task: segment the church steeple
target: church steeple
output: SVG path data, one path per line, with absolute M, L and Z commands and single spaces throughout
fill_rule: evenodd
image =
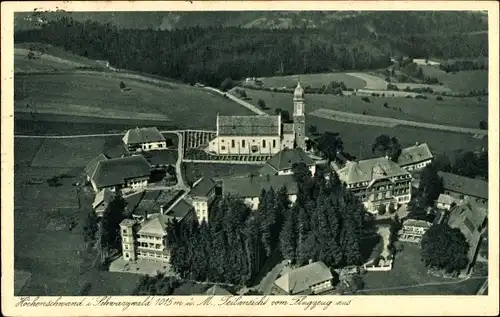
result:
M 300 84 L 300 80 L 298 80 L 297 86 L 295 89 L 293 99 L 294 106 L 293 119 L 294 128 L 295 136 L 295 146 L 301 148 L 306 149 L 305 142 L 305 107 L 304 90 Z

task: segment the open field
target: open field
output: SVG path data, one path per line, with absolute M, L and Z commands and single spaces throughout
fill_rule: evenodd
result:
M 470 279 L 462 283 L 451 284 L 457 280 L 448 279 L 427 275 L 427 269 L 421 260 L 419 246 L 405 243 L 403 251 L 396 255 L 393 269 L 388 272 L 367 272 L 363 278 L 365 285 L 365 289 L 359 293 L 362 295 L 448 295 L 454 294 L 467 295 L 475 295 L 481 284 L 484 282 L 485 278 Z
M 426 99 L 428 100 L 405 98 L 377 97 L 369 97 L 370 102 L 363 101 L 361 96 L 338 96 L 328 95 L 310 94 L 305 96 L 307 101 L 306 108 L 306 114 L 321 108 L 362 114 L 364 112 L 368 115 L 398 119 L 455 126 L 459 127 L 478 128 L 480 120 L 487 120 L 488 116 L 487 101 L 479 101 L 475 98 L 456 98 L 444 97 L 444 101 L 438 101 L 434 99 Z M 292 94 L 247 89 L 247 93 L 248 97 L 252 98 L 250 102 L 256 104 L 258 99 L 262 99 L 270 109 L 266 111 L 274 114 L 276 108 L 280 108 L 288 111 L 292 115 L 293 109 Z M 383 107 L 384 103 L 388 103 L 388 108 Z
M 454 74 L 445 72 L 436 67 L 424 65 L 425 66 L 421 66 L 425 76 L 435 77 L 447 87 L 454 91 L 462 92 L 466 92 L 472 89 L 484 89 L 488 90 L 488 70 L 481 70 L 461 71 Z
M 263 85 L 270 88 L 275 87 L 279 88 L 284 87 L 292 88 L 296 86 L 299 78 L 302 85 L 304 87 L 310 86 L 312 88 L 318 88 L 324 85 L 329 85 L 332 81 L 343 82 L 349 88 L 358 89 L 365 88 L 366 84 L 364 80 L 345 73 L 320 73 L 318 74 L 306 74 L 283 76 L 268 77 L 262 78 Z
M 26 112 L 28 108 L 37 115 L 41 112 L 58 115 L 85 116 L 85 122 L 92 122 L 94 116 L 100 119 L 104 117 L 111 118 L 117 117 L 123 119 L 143 119 L 162 120 L 169 124 L 175 124 L 184 128 L 213 128 L 217 113 L 228 115 L 237 115 L 252 114 L 248 110 L 221 96 L 203 89 L 166 82 L 159 83 L 148 82 L 118 73 L 76 71 L 56 74 L 34 74 L 15 77 L 15 111 Z M 131 91 L 121 91 L 119 85 L 122 80 Z M 143 113 L 139 117 L 136 113 Z
M 42 72 L 73 69 L 80 67 L 98 67 L 102 68 L 106 66 L 106 62 L 93 60 L 67 52 L 63 49 L 46 44 L 34 43 L 16 43 L 14 47 L 14 69 L 15 73 L 22 72 Z M 33 47 L 33 52 L 37 59 L 29 59 L 28 54 Z
M 83 170 L 80 166 L 85 163 L 83 158 L 89 150 L 89 144 L 95 146 L 101 145 L 102 150 L 114 143 L 103 139 L 103 143 L 98 143 L 94 140 L 80 139 L 67 140 L 63 143 L 40 139 L 15 139 L 14 152 L 17 165 L 14 176 L 14 269 L 31 273 L 30 279 L 16 295 L 81 295 L 86 288 L 86 295 L 130 295 L 139 278 L 135 275 L 103 272 L 92 266 L 95 254 L 86 252 L 82 232 L 84 221 L 90 209 L 93 196 L 87 188 L 72 186 L 77 182 L 81 182 L 83 178 Z M 45 151 L 59 154 L 62 158 L 51 161 L 52 167 L 33 167 L 32 161 L 39 162 L 46 156 Z M 61 175 L 60 186 L 52 187 L 48 185 L 47 179 Z M 61 162 L 65 163 L 62 167 L 55 164 Z

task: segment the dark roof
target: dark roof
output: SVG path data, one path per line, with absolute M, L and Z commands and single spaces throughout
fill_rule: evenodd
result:
M 141 155 L 135 155 L 127 157 L 111 159 L 99 162 L 92 178 L 98 188 L 106 187 L 115 185 L 124 184 L 127 179 L 149 176 L 150 174 L 150 167 L 145 158 Z
M 180 220 L 182 219 L 190 212 L 194 209 L 192 205 L 187 202 L 183 199 L 181 199 L 178 203 L 173 206 L 166 214 L 167 216 L 174 217 Z
M 206 197 L 209 193 L 215 186 L 215 183 L 210 178 L 204 177 L 193 187 L 189 193 L 190 196 L 195 197 Z
M 299 163 L 304 163 L 307 167 L 315 164 L 313 160 L 307 155 L 303 149 L 299 148 L 294 149 L 284 149 L 276 154 L 268 160 L 264 166 L 260 171 L 261 174 L 266 174 L 273 169 L 275 170 L 274 175 L 277 171 L 281 171 L 291 169 L 294 164 Z M 265 167 L 268 165 L 271 169 Z
M 332 271 L 321 261 L 319 261 L 295 269 L 288 272 L 279 277 L 274 283 L 289 294 L 296 294 L 304 291 L 310 289 L 311 286 L 333 279 Z
M 127 212 L 134 213 L 142 200 L 143 197 L 145 193 L 145 191 L 140 191 L 123 197 L 125 201 L 126 205 L 125 208 Z
M 469 178 L 462 176 L 450 173 L 443 172 L 439 171 L 438 174 L 443 180 L 443 186 L 445 190 L 447 190 L 485 199 L 488 199 L 488 182 L 482 180 Z
M 92 159 L 87 165 L 84 170 L 87 176 L 88 175 L 90 178 L 93 175 L 96 169 L 98 163 L 102 161 L 108 160 L 108 156 L 107 158 L 103 153 L 100 154 Z
M 268 190 L 272 188 L 276 191 L 280 190 L 284 186 L 286 186 L 288 195 L 297 194 L 298 190 L 297 185 L 292 175 L 266 175 L 264 176 L 255 176 L 235 177 L 223 178 L 222 181 L 224 194 L 232 194 L 243 198 L 250 197 L 256 197 L 260 196 L 262 190 Z
M 123 198 L 126 202 L 126 206 L 127 212 L 130 212 L 135 215 L 140 216 L 144 216 L 147 214 L 151 214 L 160 212 L 163 205 L 167 205 L 173 201 L 176 198 L 180 191 L 158 190 L 146 190 L 140 192 L 129 195 Z
M 165 141 L 165 138 L 159 131 L 156 127 L 148 127 L 144 128 L 137 128 L 128 130 L 123 139 L 124 144 L 136 144 L 150 142 L 154 142 Z
M 404 166 L 414 164 L 434 158 L 427 144 L 423 143 L 418 145 L 413 146 L 402 149 L 400 156 L 398 158 L 398 162 L 397 162 L 400 166 Z
M 364 182 L 370 182 L 375 179 L 388 178 L 398 176 L 410 177 L 410 173 L 391 160 L 384 157 L 380 158 L 375 158 L 356 162 L 352 161 L 348 161 L 344 167 L 337 171 L 340 180 L 348 184 Z
M 224 136 L 224 135 L 233 136 L 280 136 L 280 116 L 257 115 L 259 116 L 218 116 L 218 134 Z
M 149 163 L 154 166 L 159 165 L 175 165 L 177 161 L 177 150 L 156 150 L 154 151 L 149 151 L 146 158 Z

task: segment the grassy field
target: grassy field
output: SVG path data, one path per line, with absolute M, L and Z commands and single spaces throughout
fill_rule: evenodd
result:
M 425 76 L 435 77 L 447 87 L 454 91 L 462 92 L 466 92 L 472 89 L 484 89 L 488 90 L 488 70 L 483 70 L 461 71 L 454 74 L 445 72 L 436 67 L 424 65 L 421 66 Z
M 83 223 L 91 207 L 93 195 L 88 188 L 80 188 L 72 185 L 83 180 L 83 166 L 87 163 L 85 159 L 91 156 L 91 147 L 96 146 L 95 153 L 116 144 L 116 140 L 91 138 L 87 139 L 52 140 L 36 139 L 15 139 L 14 152 L 16 163 L 14 178 L 14 269 L 31 273 L 31 278 L 18 295 L 80 295 L 83 289 L 88 288 L 88 295 L 129 295 L 136 285 L 139 277 L 131 274 L 112 273 L 100 271 L 91 265 L 95 258 L 94 254 L 86 252 L 82 232 Z M 61 186 L 55 187 L 48 186 L 47 179 L 62 175 L 67 175 L 60 179 Z M 54 156 L 50 153 L 58 153 L 60 157 Z
M 324 85 L 329 85 L 332 81 L 343 82 L 348 88 L 359 89 L 366 87 L 366 81 L 363 80 L 345 73 L 321 73 L 319 74 L 305 74 L 284 76 L 266 77 L 262 79 L 264 87 L 295 87 L 299 78 L 302 86 L 304 87 L 309 86 L 312 88 L 318 88 Z
M 67 115 L 80 118 L 85 117 L 86 122 L 92 122 L 93 118 L 113 118 L 163 120 L 166 125 L 175 124 L 184 128 L 214 128 L 216 114 L 235 115 L 251 114 L 247 109 L 221 96 L 200 88 L 196 88 L 185 85 L 163 82 L 156 80 L 149 81 L 125 74 L 79 71 L 54 74 L 34 74 L 15 77 L 15 111 L 21 112 L 32 111 L 36 113 L 43 112 L 58 115 Z M 122 80 L 131 91 L 121 91 L 119 85 Z
M 487 101 L 479 101 L 475 98 L 454 98 L 444 97 L 444 101 L 438 101 L 434 98 L 425 100 L 419 99 L 402 98 L 380 97 L 369 97 L 370 102 L 363 101 L 361 96 L 338 96 L 314 94 L 310 94 L 305 96 L 307 101 L 306 108 L 306 113 L 322 108 L 362 114 L 364 112 L 368 115 L 423 122 L 455 126 L 473 128 L 478 128 L 480 120 L 487 120 L 488 116 Z M 247 89 L 247 96 L 253 99 L 249 102 L 256 104 L 259 99 L 263 99 L 269 108 L 268 113 L 273 113 L 277 107 L 288 111 L 292 114 L 293 110 L 292 94 Z M 384 103 L 387 103 L 389 108 L 383 107 Z
M 421 260 L 419 246 L 405 243 L 403 252 L 396 256 L 393 269 L 388 272 L 367 272 L 363 278 L 365 285 L 364 291 L 359 293 L 362 295 L 474 295 L 484 281 L 484 278 L 471 279 L 462 283 L 450 284 L 456 281 L 432 276 L 427 274 L 427 269 Z M 423 284 L 432 284 L 435 283 L 439 285 L 420 285 Z

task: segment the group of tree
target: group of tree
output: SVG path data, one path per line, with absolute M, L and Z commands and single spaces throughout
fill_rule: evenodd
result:
M 438 174 L 438 167 L 436 163 L 432 163 L 425 166 L 422 170 L 419 188 L 420 191 L 424 200 L 425 205 L 429 206 L 433 205 L 435 201 L 443 191 L 443 182 L 442 178 Z
M 315 143 L 318 150 L 322 152 L 329 162 L 334 161 L 336 158 L 338 153 L 343 151 L 343 142 L 338 133 L 330 132 L 325 132 L 315 139 Z
M 454 72 L 472 70 L 488 70 L 488 61 L 487 57 L 482 59 L 470 60 L 459 60 L 442 63 L 439 66 L 440 69 L 446 72 Z
M 469 250 L 469 245 L 465 237 L 458 228 L 452 228 L 446 223 L 434 225 L 424 234 L 421 243 L 421 255 L 424 262 L 427 266 L 434 269 L 443 270 L 447 273 L 454 273 L 466 268 L 468 261 L 467 255 Z
M 443 155 L 436 157 L 435 162 L 438 170 L 445 172 L 453 173 L 459 175 L 471 178 L 478 178 L 488 180 L 488 152 L 489 151 L 485 150 L 478 153 L 470 151 L 463 152 L 462 154 L 456 156 L 454 160 L 452 161 L 447 157 Z
M 125 213 L 125 200 L 119 195 L 115 195 L 106 208 L 101 218 L 98 218 L 94 210 L 90 210 L 83 228 L 84 241 L 90 245 L 92 245 L 99 255 L 101 264 L 105 263 L 111 250 L 121 251 L 121 244 L 120 225 L 121 221 L 127 217 Z
M 154 276 L 143 276 L 133 292 L 133 295 L 139 296 L 154 295 L 162 296 L 171 295 L 176 288 L 180 286 L 181 282 L 180 280 L 174 277 L 170 276 L 165 276 L 164 273 L 159 272 Z
M 392 161 L 397 162 L 402 150 L 401 145 L 396 137 L 390 137 L 384 134 L 382 134 L 376 138 L 372 146 L 372 153 L 378 153 L 385 156 L 388 156 Z

